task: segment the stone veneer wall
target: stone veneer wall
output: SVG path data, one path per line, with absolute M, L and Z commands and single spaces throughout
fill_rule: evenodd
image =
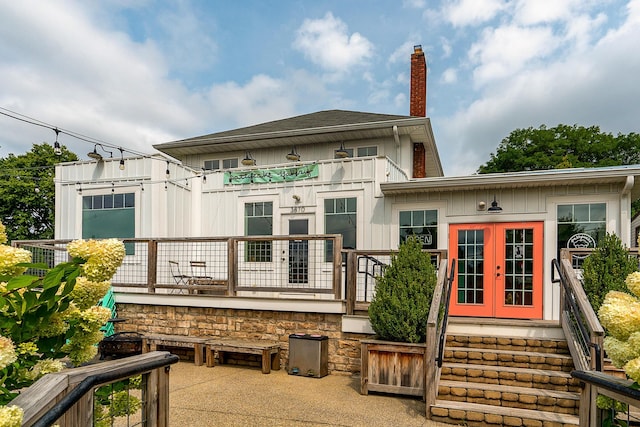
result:
M 295 333 L 319 334 L 328 336 L 328 368 L 330 372 L 341 373 L 353 373 L 360 372 L 360 339 L 371 338 L 369 334 L 341 333 L 342 314 L 309 313 L 227 309 L 196 307 L 182 307 L 117 303 L 118 318 L 128 319 L 125 323 L 118 324 L 118 330 L 135 331 L 141 333 L 152 333 L 210 337 L 215 338 L 224 337 L 238 339 L 263 339 L 281 342 L 281 359 L 283 366 L 287 366 L 288 359 L 289 335 Z

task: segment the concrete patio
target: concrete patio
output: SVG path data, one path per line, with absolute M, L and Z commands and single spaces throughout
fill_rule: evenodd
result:
M 331 375 L 321 378 L 310 378 L 288 375 L 285 369 L 264 375 L 258 368 L 225 365 L 209 368 L 186 362 L 181 362 L 171 367 L 170 382 L 170 426 L 177 426 L 399 426 L 434 427 L 447 425 L 425 420 L 425 403 L 418 399 L 405 398 L 372 394 L 364 396 L 359 393 L 360 381 L 358 376 Z

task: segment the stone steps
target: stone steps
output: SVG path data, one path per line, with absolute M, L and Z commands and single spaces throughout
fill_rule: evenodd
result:
M 501 426 L 554 427 L 571 427 L 579 425 L 578 416 L 544 411 L 508 408 L 506 407 L 450 401 L 437 400 L 431 408 L 432 420 L 440 422 L 471 427 Z
M 432 420 L 453 424 L 462 424 L 472 427 L 490 426 L 565 427 L 578 425 L 580 382 L 570 376 L 573 365 L 566 342 L 560 339 L 546 338 L 537 339 L 516 337 L 468 335 L 458 334 L 447 338 L 440 378 L 437 402 L 430 409 Z
M 564 372 L 522 368 L 517 368 L 506 366 L 492 366 L 472 364 L 450 363 L 443 363 L 440 380 L 446 380 L 461 381 L 522 387 L 536 388 L 559 391 L 575 392 L 579 394 L 580 388 L 580 382 L 576 379 L 572 378 L 569 373 Z
M 576 393 L 535 388 L 464 382 L 441 380 L 439 384 L 438 399 L 489 405 L 543 411 L 554 411 L 560 413 L 577 415 L 579 410 L 579 397 Z
M 570 372 L 573 368 L 573 363 L 572 358 L 568 355 L 543 352 L 521 351 L 488 349 L 469 347 L 454 347 L 449 349 L 445 349 L 444 356 L 444 361 L 452 363 L 475 364 L 479 364 L 493 366 L 501 366 Z

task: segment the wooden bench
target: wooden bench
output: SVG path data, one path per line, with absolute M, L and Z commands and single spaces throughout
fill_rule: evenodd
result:
M 256 341 L 224 339 L 218 339 L 216 340 L 208 340 L 205 345 L 206 351 L 206 359 L 207 367 L 215 367 L 214 353 L 218 352 L 219 363 L 224 363 L 224 353 L 236 353 L 261 355 L 262 373 L 269 374 L 271 370 L 280 370 L 280 343 L 271 341 L 255 340 Z
M 142 342 L 142 349 L 143 353 L 152 351 L 156 351 L 158 346 L 165 346 L 187 348 L 194 348 L 194 362 L 197 367 L 203 365 L 203 351 L 208 338 L 176 335 L 152 334 L 144 334 Z

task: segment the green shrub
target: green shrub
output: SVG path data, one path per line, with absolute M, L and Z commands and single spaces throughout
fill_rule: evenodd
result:
M 400 245 L 398 254 L 392 257 L 391 264 L 386 268 L 382 277 L 378 278 L 374 295 L 369 308 L 369 315 L 371 324 L 379 339 L 400 342 L 420 343 L 426 341 L 426 326 L 430 306 L 437 280 L 436 273 L 429 254 L 422 251 L 420 243 L 415 239 L 410 238 Z
M 583 264 L 583 288 L 596 314 L 601 306 L 605 296 L 611 290 L 630 293 L 624 281 L 630 273 L 637 271 L 638 265 L 638 260 L 629 254 L 628 250 L 622 243 L 619 237 L 613 234 L 607 233 L 598 243 L 597 247 L 585 260 Z

